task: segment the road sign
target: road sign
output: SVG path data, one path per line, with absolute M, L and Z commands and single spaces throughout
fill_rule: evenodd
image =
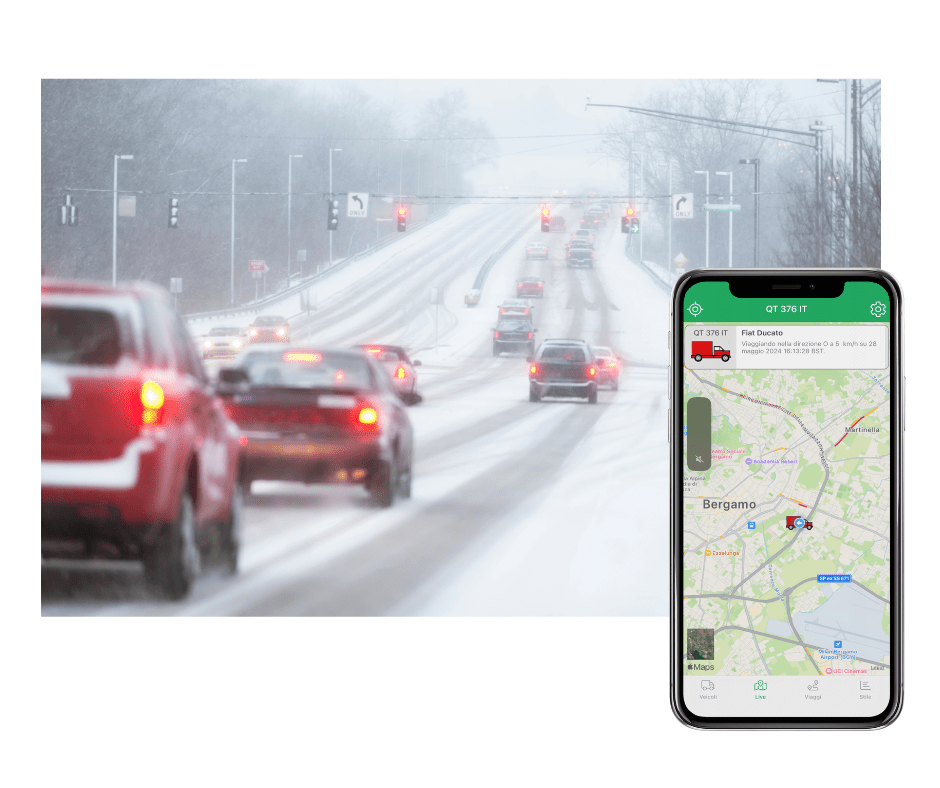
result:
M 705 204 L 703 207 L 703 211 L 717 211 L 719 212 L 740 211 L 742 207 L 738 204 L 729 204 L 722 203 L 718 204 Z
M 170 293 L 175 294 L 181 293 L 183 289 L 182 282 L 182 278 L 170 278 Z
M 305 249 L 297 250 L 297 262 L 306 262 L 307 258 Z
M 249 270 L 254 271 L 263 272 L 267 270 L 267 267 L 264 260 L 249 260 Z
M 682 268 L 687 264 L 688 260 L 681 252 L 674 258 L 673 262 L 676 266 Z
M 347 216 L 354 218 L 365 218 L 368 214 L 368 209 L 369 193 L 349 193 L 347 203 Z
M 687 193 L 683 194 L 672 194 L 673 219 L 689 219 L 693 218 L 693 193 Z
M 257 279 L 261 279 L 262 277 L 264 272 L 260 270 L 252 270 L 251 273 L 252 278 Z

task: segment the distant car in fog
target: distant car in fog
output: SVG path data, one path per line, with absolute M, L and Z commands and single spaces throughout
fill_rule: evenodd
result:
M 250 343 L 275 342 L 290 342 L 291 333 L 288 321 L 282 316 L 265 315 L 256 317 L 248 328 Z
M 581 340 L 553 339 L 544 341 L 540 346 L 537 355 L 529 358 L 529 397 L 531 402 L 539 402 L 544 396 L 573 397 L 585 397 L 591 405 L 597 402 L 597 367 L 591 347 Z
M 532 242 L 526 245 L 526 259 L 538 258 L 543 259 L 548 259 L 549 255 L 548 247 L 545 243 L 537 242 Z
M 202 350 L 203 358 L 228 357 L 237 355 L 248 342 L 248 329 L 229 327 L 216 327 L 211 329 L 202 342 Z
M 516 299 L 506 299 L 499 307 L 499 319 L 510 318 L 518 318 L 522 317 L 531 320 L 533 311 L 532 305 L 525 299 L 518 298 Z
M 590 247 L 593 248 L 595 239 L 593 230 L 589 228 L 581 228 L 574 232 L 569 243 L 580 240 L 587 242 Z
M 536 277 L 526 277 L 517 281 L 517 296 L 528 296 L 543 297 L 544 281 Z
M 549 231 L 565 231 L 567 226 L 565 217 L 557 214 L 552 216 L 549 221 Z
M 401 399 L 408 405 L 416 404 L 422 400 L 417 391 L 417 374 L 414 367 L 421 366 L 421 360 L 412 361 L 403 347 L 397 346 L 372 344 L 358 346 L 354 348 L 365 352 L 385 369 Z
M 567 268 L 578 267 L 584 267 L 593 268 L 594 258 L 594 253 L 590 248 L 572 243 L 566 254 Z
M 580 220 L 580 228 L 585 229 L 591 229 L 598 230 L 606 221 L 602 214 L 592 213 L 585 213 Z
M 613 352 L 611 348 L 600 346 L 594 346 L 593 349 L 597 366 L 597 375 L 598 385 L 608 385 L 614 391 L 618 390 L 619 386 L 619 376 L 622 365 L 622 359 Z
M 503 352 L 526 352 L 530 354 L 534 352 L 534 333 L 538 331 L 532 324 L 530 315 L 511 314 L 501 316 L 496 326 L 493 330 L 493 357 L 498 356 Z
M 96 559 L 143 560 L 147 585 L 173 600 L 185 597 L 199 571 L 202 553 L 212 549 L 231 573 L 237 570 L 241 528 L 242 490 L 238 476 L 240 452 L 239 433 L 215 401 L 199 357 L 166 292 L 144 283 L 112 288 L 99 283 L 43 279 L 41 303 L 42 487 L 41 534 L 43 559 Z
M 245 350 L 235 365 L 220 372 L 218 389 L 230 417 L 237 423 L 244 438 L 244 479 L 249 488 L 256 479 L 363 485 L 377 506 L 390 507 L 397 497 L 411 497 L 413 434 L 409 417 L 386 371 L 365 353 L 353 350 L 329 350 L 305 345 L 286 348 L 258 347 Z

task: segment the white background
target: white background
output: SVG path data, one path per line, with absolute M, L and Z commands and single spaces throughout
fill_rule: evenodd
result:
M 18 35 L 5 53 L 16 70 L 7 81 L 4 210 L 8 269 L 6 433 L 4 601 L 8 626 L 4 640 L 4 771 L 9 785 L 410 785 L 758 785 L 927 783 L 936 776 L 936 716 L 939 697 L 936 492 L 937 394 L 935 341 L 936 237 L 914 207 L 923 184 L 936 183 L 932 26 L 879 9 L 847 19 L 851 9 L 733 3 L 670 6 L 659 19 L 637 5 L 592 7 L 474 3 L 356 4 L 356 20 L 374 19 L 373 33 L 347 41 L 352 24 L 322 4 L 305 8 L 275 2 L 242 10 L 198 3 L 133 10 L 124 3 L 99 3 L 93 8 L 53 2 L 16 16 Z M 33 428 L 38 339 L 30 334 L 35 318 L 35 270 L 39 168 L 39 77 L 110 76 L 225 76 L 682 77 L 693 63 L 694 76 L 883 77 L 887 211 L 884 218 L 884 265 L 905 287 L 908 378 L 906 537 L 906 705 L 899 721 L 884 732 L 694 732 L 674 720 L 668 702 L 668 623 L 666 619 L 106 620 L 39 619 L 36 547 L 39 448 Z M 668 584 L 668 555 L 641 557 L 662 566 L 662 584 Z M 662 520 L 651 527 L 667 528 L 667 503 L 662 501 Z

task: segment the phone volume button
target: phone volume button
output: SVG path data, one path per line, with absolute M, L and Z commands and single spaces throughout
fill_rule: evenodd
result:
M 667 442 L 671 445 L 671 426 L 672 422 L 671 411 L 671 407 L 667 411 Z
M 671 376 L 671 364 L 667 366 L 667 399 L 671 401 L 671 391 L 672 387 Z

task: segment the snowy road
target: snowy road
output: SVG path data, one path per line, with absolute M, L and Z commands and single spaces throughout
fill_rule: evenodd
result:
M 248 500 L 241 573 L 228 579 L 209 567 L 185 603 L 164 603 L 147 596 L 138 564 L 76 572 L 54 565 L 43 566 L 42 613 L 51 615 L 665 615 L 667 610 L 668 478 L 666 435 L 667 296 L 623 254 L 623 238 L 613 220 L 599 235 L 594 270 L 567 269 L 564 260 L 565 233 L 540 234 L 531 206 L 477 206 L 462 206 L 440 222 L 363 262 L 341 284 L 321 285 L 317 310 L 291 322 L 295 342 L 309 335 L 320 345 L 348 346 L 368 342 L 401 344 L 423 363 L 418 370 L 423 403 L 410 410 L 417 445 L 413 497 L 387 510 L 374 510 L 360 489 L 257 481 Z M 577 399 L 529 403 L 524 354 L 493 358 L 491 335 L 499 302 L 514 295 L 516 278 L 536 274 L 545 280 L 545 299 L 535 300 L 536 339 L 570 337 L 612 347 L 627 361 L 618 392 L 601 391 L 596 407 Z M 467 309 L 462 300 L 487 256 L 526 225 L 529 229 L 492 268 L 479 306 Z M 550 259 L 526 261 L 524 249 L 530 239 L 549 243 Z M 573 229 L 581 212 L 561 207 Z M 431 306 L 430 288 L 440 289 L 442 304 Z

